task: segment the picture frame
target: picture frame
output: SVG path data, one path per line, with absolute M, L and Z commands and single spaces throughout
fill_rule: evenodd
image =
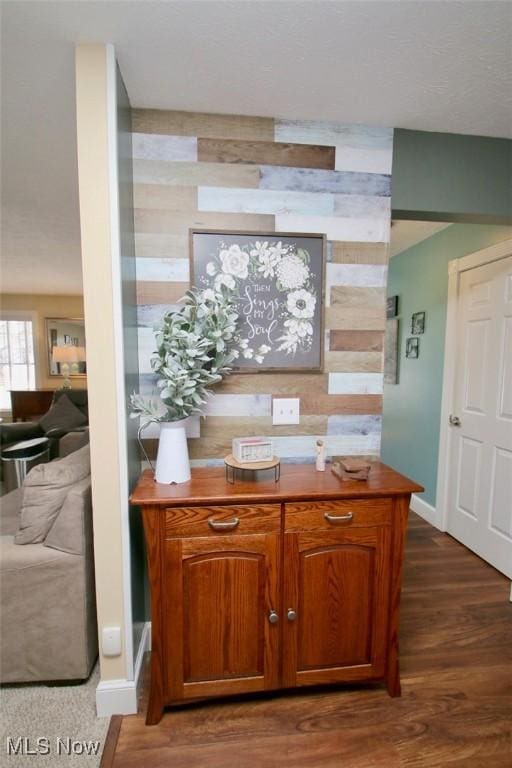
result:
M 413 313 L 411 320 L 411 334 L 418 335 L 422 335 L 425 331 L 425 321 L 426 315 L 425 311 Z
M 410 337 L 406 339 L 406 350 L 405 354 L 406 358 L 413 359 L 417 359 L 419 356 L 419 338 L 415 337 Z
M 66 345 L 71 345 L 71 336 L 67 334 L 64 334 L 63 338 L 65 346 Z
M 237 372 L 284 372 L 289 371 L 318 372 L 323 370 L 325 263 L 325 235 L 300 233 L 229 231 L 190 229 L 191 285 L 203 290 L 223 283 L 238 293 L 237 309 L 245 346 L 232 369 Z
M 393 296 L 388 296 L 386 300 L 386 318 L 390 319 L 396 317 L 398 313 L 398 294 Z

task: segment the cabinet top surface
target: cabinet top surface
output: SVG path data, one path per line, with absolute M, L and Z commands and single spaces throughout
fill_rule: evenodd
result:
M 227 482 L 224 467 L 198 468 L 192 469 L 192 478 L 187 483 L 168 485 L 156 483 L 151 469 L 143 472 L 130 498 L 132 505 L 145 505 L 180 506 L 194 504 L 224 504 L 246 502 L 277 502 L 307 499 L 326 499 L 402 495 L 423 491 L 421 486 L 379 462 L 373 462 L 368 481 L 342 481 L 331 471 L 329 463 L 325 472 L 318 472 L 313 464 L 281 464 L 281 476 L 279 482 L 274 482 L 273 472 L 269 472 L 258 480 L 237 478 L 234 484 Z

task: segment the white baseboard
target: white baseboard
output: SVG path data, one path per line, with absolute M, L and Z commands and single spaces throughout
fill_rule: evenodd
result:
M 121 679 L 100 681 L 96 689 L 96 701 L 97 717 L 107 717 L 115 714 L 126 715 L 137 713 L 137 691 L 141 681 L 141 676 L 144 653 L 151 649 L 151 622 L 145 622 L 136 656 L 133 680 Z
M 411 495 L 410 509 L 432 525 L 440 530 L 442 529 L 440 524 L 439 515 L 435 507 L 434 507 L 415 494 Z

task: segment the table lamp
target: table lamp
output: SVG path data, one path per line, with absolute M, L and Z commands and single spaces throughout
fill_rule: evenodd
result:
M 63 376 L 63 380 L 62 389 L 71 389 L 71 383 L 69 377 L 70 373 L 78 373 L 78 363 L 85 361 L 85 348 L 68 345 L 63 346 L 54 346 L 52 352 L 52 359 L 54 363 L 60 363 L 60 371 Z

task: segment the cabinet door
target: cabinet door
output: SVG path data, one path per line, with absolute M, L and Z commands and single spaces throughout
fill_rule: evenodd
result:
M 271 611 L 278 613 L 279 557 L 279 534 L 263 534 L 259 535 L 235 535 L 204 538 L 188 538 L 165 541 L 165 590 L 163 623 L 166 640 L 165 658 L 168 701 L 269 689 L 278 687 L 278 659 L 279 623 L 269 621 Z
M 284 551 L 283 664 L 283 685 L 292 686 L 380 678 L 384 677 L 389 602 L 390 530 L 387 526 L 334 531 L 286 533 Z

